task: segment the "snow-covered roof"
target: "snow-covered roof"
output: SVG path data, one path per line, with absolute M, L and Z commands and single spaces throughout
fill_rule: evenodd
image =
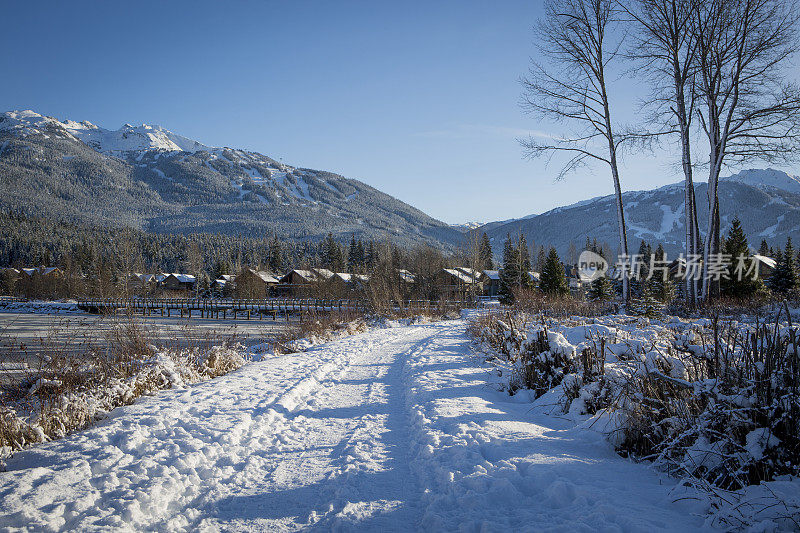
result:
M 312 268 L 313 272 L 324 279 L 327 280 L 333 277 L 335 273 L 330 270 L 323 268 Z
M 480 278 L 482 276 L 482 272 L 466 267 L 456 267 L 456 269 L 471 277 L 473 282 L 477 282 Z
M 290 282 L 290 279 L 293 273 L 298 276 L 302 279 L 307 282 L 313 282 L 317 280 L 318 276 L 313 272 L 309 270 L 295 269 L 289 272 L 284 276 L 280 280 L 281 283 L 286 283 Z
M 170 277 L 174 277 L 176 279 L 181 283 L 195 283 L 196 277 L 192 275 L 181 273 L 170 273 L 166 275 L 162 280 Z
M 500 279 L 500 275 L 498 270 L 483 270 L 483 275 L 492 280 L 498 280 Z
M 280 283 L 278 279 L 270 273 L 266 271 L 257 271 L 253 269 L 247 269 L 251 274 L 257 277 L 266 283 L 276 283 L 274 284 Z
M 776 260 L 772 258 L 758 254 L 754 254 L 752 257 L 756 260 L 763 264 L 772 269 L 776 268 L 777 264 Z
M 398 269 L 398 273 L 401 280 L 402 281 L 409 283 L 413 283 L 414 282 L 416 278 L 414 274 L 407 270 L 403 269 Z
M 535 271 L 529 271 L 528 274 L 529 278 L 535 281 L 539 281 L 540 279 L 540 273 Z
M 456 278 L 460 281 L 466 283 L 470 283 L 470 284 L 475 282 L 474 278 L 467 274 L 457 269 L 450 269 L 446 268 L 442 270 L 452 276 Z

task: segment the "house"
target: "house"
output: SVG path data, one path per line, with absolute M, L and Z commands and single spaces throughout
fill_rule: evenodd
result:
M 251 281 L 263 284 L 268 287 L 274 286 L 280 283 L 279 279 L 269 272 L 261 270 L 258 271 L 251 268 L 248 268 L 243 270 L 236 278 L 237 283 L 247 283 Z M 233 280 L 233 276 L 221 276 L 227 283 Z
M 288 285 L 299 286 L 314 283 L 318 280 L 318 276 L 310 270 L 306 270 L 294 269 L 279 279 L 279 283 Z
M 43 267 L 23 268 L 21 269 L 20 273 L 25 275 L 29 277 L 39 276 L 51 278 L 58 278 L 63 277 L 63 272 L 57 267 Z
M 127 283 L 128 290 L 137 290 L 150 288 L 156 285 L 157 283 L 156 275 L 152 274 L 140 273 L 133 272 L 128 276 Z
M 326 281 L 332 279 L 336 274 L 330 270 L 323 268 L 312 268 L 312 272 L 317 275 L 318 281 Z
M 282 294 L 291 294 L 298 295 L 302 290 L 319 281 L 319 276 L 310 270 L 293 269 L 278 280 L 280 284 L 276 289 Z
M 212 289 L 224 290 L 232 288 L 234 286 L 236 277 L 232 275 L 221 275 L 213 281 L 212 285 Z
M 236 292 L 238 296 L 248 298 L 264 298 L 270 295 L 274 287 L 278 287 L 279 279 L 268 271 L 245 268 L 235 278 Z M 223 282 L 222 288 L 231 288 L 234 280 L 221 278 Z
M 465 267 L 456 267 L 456 269 L 472 278 L 474 282 L 479 283 L 483 283 L 483 275 L 482 271 L 478 271 L 471 268 Z
M 397 269 L 399 276 L 401 281 L 405 283 L 411 284 L 415 283 L 416 279 L 415 275 L 409 271 L 404 269 Z
M 750 257 L 756 262 L 757 273 L 760 278 L 767 278 L 771 276 L 777 266 L 777 261 L 770 257 L 764 256 L 759 254 L 755 254 Z
M 443 297 L 453 299 L 463 299 L 476 291 L 482 291 L 481 286 L 479 281 L 472 275 L 459 268 L 445 268 L 440 270 L 437 276 L 437 283 Z
M 159 283 L 162 287 L 167 290 L 189 291 L 194 290 L 196 283 L 196 277 L 192 275 L 181 273 L 171 273 L 163 275 Z
M 483 286 L 484 290 L 484 295 L 493 298 L 499 296 L 500 282 L 500 274 L 498 270 L 486 270 L 482 271 L 484 282 Z

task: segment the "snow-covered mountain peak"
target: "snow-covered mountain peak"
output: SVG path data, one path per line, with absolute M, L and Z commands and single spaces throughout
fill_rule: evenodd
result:
M 117 130 L 110 130 L 99 127 L 87 121 L 78 122 L 70 120 L 60 121 L 52 117 L 47 117 L 30 110 L 7 112 L 0 114 L 0 130 L 11 130 L 22 136 L 34 134 L 53 135 L 60 134 L 78 139 L 98 151 L 115 155 L 119 155 L 129 152 L 138 152 L 151 150 L 162 151 L 184 151 L 189 152 L 208 151 L 212 148 L 196 141 L 173 133 L 157 125 L 148 125 L 134 126 L 127 123 Z
M 765 169 L 748 169 L 723 179 L 742 183 L 762 189 L 766 187 L 770 187 L 779 189 L 800 195 L 800 177 L 788 174 L 782 171 L 770 168 Z

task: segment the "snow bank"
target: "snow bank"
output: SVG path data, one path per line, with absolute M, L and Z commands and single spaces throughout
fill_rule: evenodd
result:
M 21 301 L 4 301 L 0 300 L 0 312 L 32 313 L 37 314 L 77 314 L 84 313 L 78 307 L 77 302 L 73 301 L 40 301 L 36 300 L 20 302 Z

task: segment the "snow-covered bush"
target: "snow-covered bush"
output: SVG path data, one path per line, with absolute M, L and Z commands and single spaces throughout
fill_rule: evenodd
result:
M 246 350 L 240 345 L 196 345 L 185 347 L 172 346 L 158 348 L 147 342 L 147 334 L 138 323 L 132 321 L 120 325 L 110 337 L 116 342 L 108 352 L 91 351 L 76 353 L 54 347 L 24 378 L 0 391 L 0 468 L 3 457 L 28 445 L 63 437 L 70 432 L 87 427 L 117 407 L 131 403 L 141 396 L 165 389 L 184 386 L 220 376 L 240 367 L 246 362 Z
M 683 479 L 683 484 L 697 486 L 718 495 L 725 491 L 740 491 L 758 484 L 800 475 L 800 331 L 787 312 L 767 321 L 758 318 L 736 321 L 716 318 L 687 320 L 670 317 L 655 319 L 615 315 L 600 317 L 578 317 L 484 316 L 471 325 L 471 333 L 494 359 L 512 363 L 499 370 L 505 374 L 510 393 L 521 387 L 530 388 L 537 398 L 547 393 L 554 394 L 566 415 L 586 419 L 587 426 L 604 433 L 622 455 L 649 461 Z M 798 513 L 797 507 L 786 513 Z

